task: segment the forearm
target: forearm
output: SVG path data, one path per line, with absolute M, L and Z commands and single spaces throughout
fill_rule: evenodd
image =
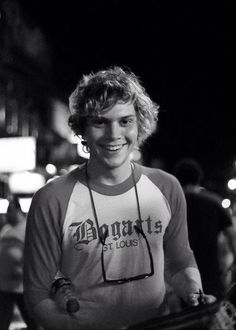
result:
M 73 317 L 66 313 L 59 310 L 55 303 L 52 299 L 45 299 L 39 303 L 35 306 L 33 312 L 35 320 L 46 330 L 78 330 L 82 329 L 80 328 L 77 320 L 73 319 Z
M 178 272 L 169 279 L 171 285 L 179 296 L 186 302 L 187 302 L 189 298 L 189 294 L 199 292 L 199 289 L 203 290 L 202 289 L 201 277 L 198 269 L 196 268 L 190 267 L 182 270 Z

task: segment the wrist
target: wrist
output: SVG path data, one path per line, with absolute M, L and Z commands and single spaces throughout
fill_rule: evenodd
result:
M 193 280 L 192 280 L 186 285 L 185 286 L 182 291 L 183 293 L 183 297 L 184 301 L 188 302 L 189 301 L 189 297 L 193 295 L 198 295 L 200 292 L 203 293 L 201 284 Z

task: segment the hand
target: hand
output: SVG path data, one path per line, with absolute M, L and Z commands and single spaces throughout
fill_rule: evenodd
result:
M 200 289 L 199 292 L 190 293 L 188 296 L 187 304 L 190 306 L 197 306 L 203 304 L 208 304 L 212 303 L 216 301 L 216 297 L 212 295 L 210 295 L 204 294 Z

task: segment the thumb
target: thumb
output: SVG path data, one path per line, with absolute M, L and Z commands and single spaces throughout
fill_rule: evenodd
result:
M 197 293 L 190 293 L 188 296 L 187 300 L 187 304 L 190 306 L 195 306 L 199 305 L 199 300 L 198 302 L 199 294 Z

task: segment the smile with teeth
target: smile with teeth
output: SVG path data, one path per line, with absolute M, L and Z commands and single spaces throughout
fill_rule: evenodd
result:
M 124 144 L 121 144 L 117 145 L 104 145 L 103 147 L 105 150 L 113 152 L 118 151 L 124 146 Z

